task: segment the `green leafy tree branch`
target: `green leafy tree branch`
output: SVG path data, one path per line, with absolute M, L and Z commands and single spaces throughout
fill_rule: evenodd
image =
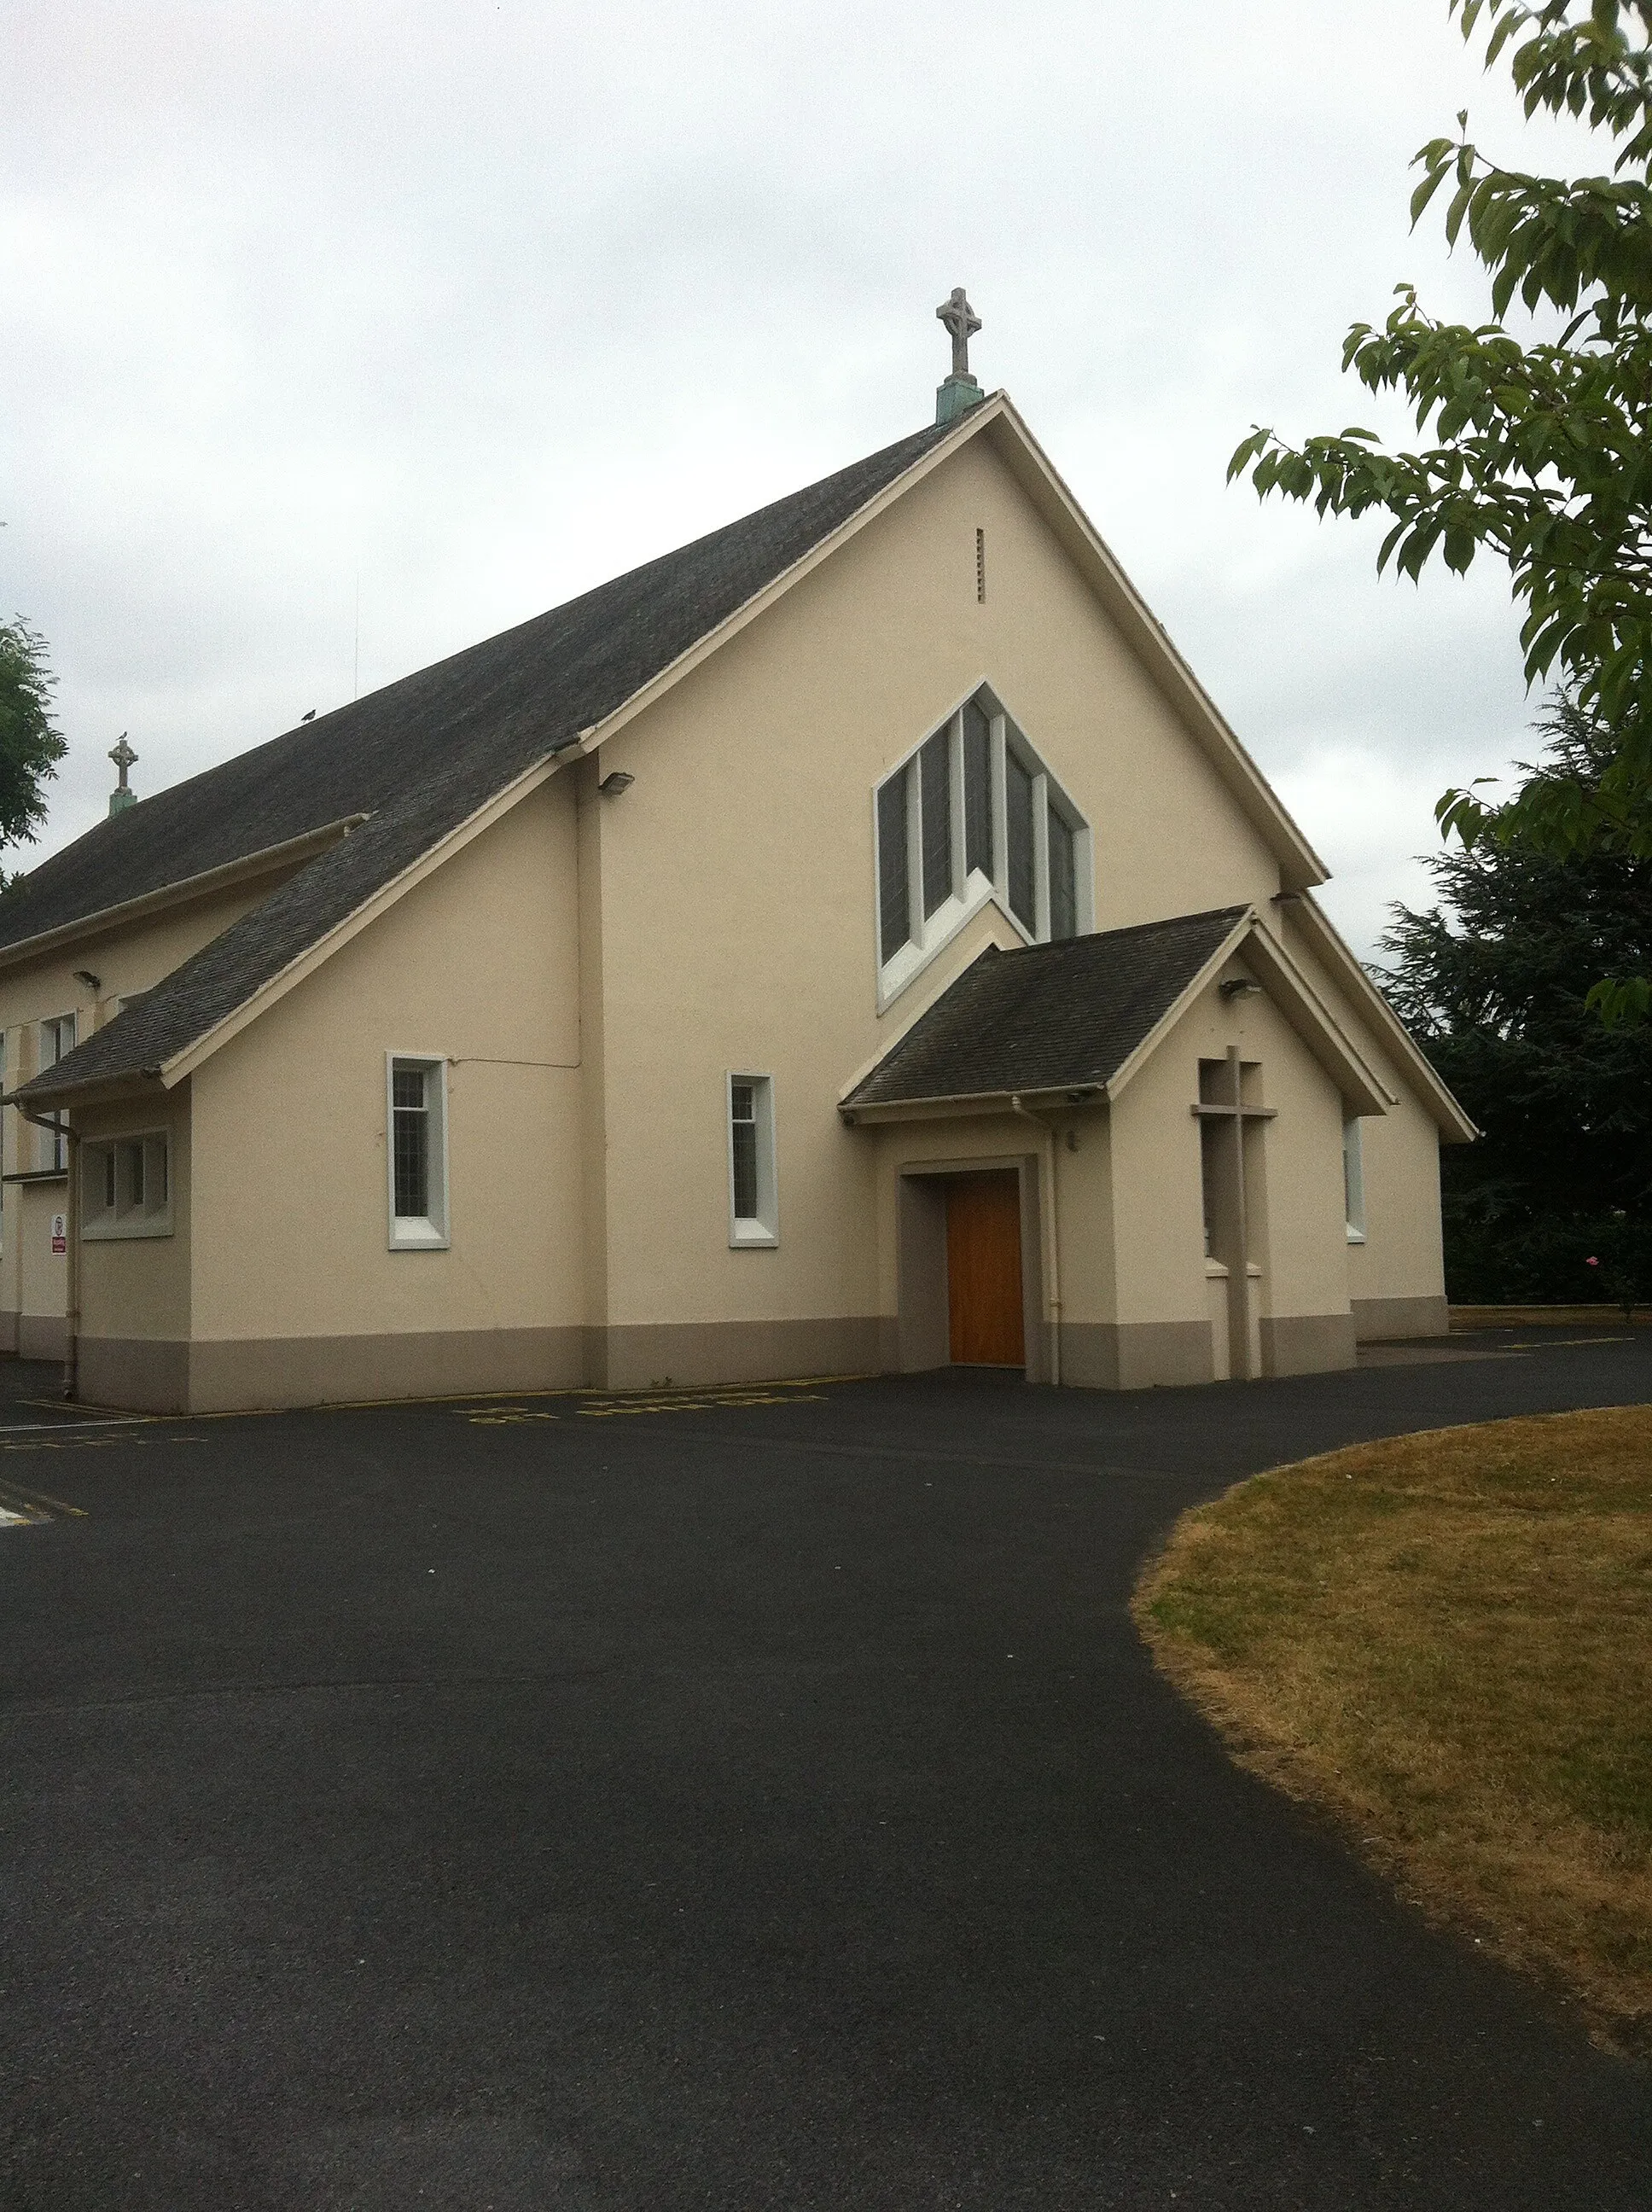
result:
M 21 617 L 0 624 L 0 845 L 33 839 L 46 815 L 44 784 L 53 776 L 68 745 L 52 720 L 54 684 L 44 641 Z
M 1257 493 L 1313 502 L 1319 513 L 1390 516 L 1377 564 L 1416 580 L 1434 557 L 1460 574 L 1484 551 L 1503 559 L 1524 610 L 1521 634 L 1528 683 L 1554 681 L 1611 736 L 1607 758 L 1586 779 L 1558 761 L 1539 768 L 1501 805 L 1479 795 L 1488 780 L 1442 795 L 1436 816 L 1469 848 L 1488 838 L 1563 857 L 1600 847 L 1641 860 L 1652 855 L 1652 0 L 1449 1 L 1467 39 L 1487 31 L 1486 66 L 1506 56 L 1526 111 L 1583 117 L 1619 147 L 1612 175 L 1560 179 L 1503 168 L 1480 153 L 1460 114 L 1458 137 L 1432 140 L 1414 158 L 1413 225 L 1448 185 L 1447 241 L 1467 244 L 1491 276 L 1491 321 L 1473 327 L 1435 320 L 1406 283 L 1382 328 L 1356 325 L 1345 343 L 1343 363 L 1373 394 L 1404 393 L 1425 446 L 1393 453 L 1361 427 L 1294 445 L 1257 426 L 1232 456 L 1230 480 L 1248 471 Z M 1598 981 L 1591 1002 L 1608 1022 L 1646 1015 L 1652 995 L 1646 976 Z M 1553 311 L 1570 319 L 1555 340 L 1523 344 L 1502 325 L 1515 297 L 1531 312 Z

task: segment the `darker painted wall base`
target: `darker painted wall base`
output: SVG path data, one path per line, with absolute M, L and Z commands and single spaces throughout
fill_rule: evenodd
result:
M 1213 1372 L 1211 1332 L 1207 1323 L 1196 1321 L 1120 1324 L 1063 1322 L 1060 1338 L 1062 1381 L 1066 1385 L 1114 1389 L 1185 1385 L 1211 1382 Z
M 1288 1316 L 1260 1316 L 1259 1326 L 1264 1375 L 1278 1376 L 1336 1370 L 1350 1368 L 1355 1364 L 1356 1326 L 1352 1313 Z
M 1357 1340 L 1363 1342 L 1448 1334 L 1450 1314 L 1444 1294 L 1436 1296 L 1352 1300 L 1351 1308 Z
M 18 1315 L 15 1351 L 22 1359 L 61 1360 L 64 1358 L 66 1346 L 66 1327 L 63 1316 Z
M 428 1333 L 239 1341 L 82 1339 L 79 1352 L 80 1395 L 88 1403 L 164 1413 L 209 1412 L 589 1387 L 613 1389 L 878 1371 L 886 1358 L 894 1364 L 894 1323 L 869 1317 L 793 1322 Z

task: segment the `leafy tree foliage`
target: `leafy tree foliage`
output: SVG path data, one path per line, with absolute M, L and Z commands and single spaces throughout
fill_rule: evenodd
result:
M 0 623 L 0 844 L 33 839 L 46 814 L 43 784 L 52 777 L 68 747 L 52 720 L 52 696 L 55 681 L 50 672 L 44 641 L 19 617 L 10 623 Z
M 1652 853 L 1652 0 L 1448 0 L 1467 40 L 1487 31 L 1486 66 L 1506 56 L 1526 110 L 1582 117 L 1618 146 L 1613 174 L 1565 180 L 1502 168 L 1468 140 L 1466 111 L 1456 137 L 1439 137 L 1418 151 L 1413 223 L 1449 183 L 1446 238 L 1466 242 L 1490 275 L 1491 320 L 1476 328 L 1436 322 L 1406 283 L 1382 330 L 1357 325 L 1345 341 L 1344 362 L 1373 393 L 1404 392 L 1430 445 L 1391 453 L 1358 426 L 1293 447 L 1259 426 L 1232 456 L 1230 478 L 1248 470 L 1256 490 L 1314 502 L 1321 514 L 1382 512 L 1393 519 L 1377 562 L 1415 579 L 1435 555 L 1461 573 L 1484 550 L 1505 560 L 1524 613 L 1521 632 L 1528 681 L 1554 678 L 1613 734 L 1598 774 L 1582 781 L 1552 760 L 1500 806 L 1461 790 L 1446 793 L 1436 811 L 1465 843 L 1522 842 L 1558 857 L 1600 847 L 1643 859 Z M 1600 985 L 1595 1000 L 1609 1019 L 1649 1011 L 1652 989 L 1643 971 Z M 1501 323 L 1516 295 L 1527 309 L 1570 319 L 1553 341 L 1522 344 Z
M 1448 1294 L 1467 1303 L 1652 1299 L 1652 1025 L 1603 1026 L 1588 1005 L 1587 979 L 1603 971 L 1644 972 L 1652 966 L 1652 860 L 1601 843 L 1556 856 L 1522 841 L 1489 840 L 1430 860 L 1442 903 L 1428 913 L 1398 906 L 1382 946 L 1392 964 L 1378 976 L 1408 1025 L 1484 1135 L 1478 1143 L 1442 1153 Z M 1609 772 L 1616 754 L 1615 732 L 1574 702 L 1561 702 L 1542 724 L 1548 746 L 1532 773 L 1564 775 L 1587 791 Z

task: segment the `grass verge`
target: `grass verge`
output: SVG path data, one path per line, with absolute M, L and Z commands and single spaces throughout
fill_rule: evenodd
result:
M 1242 1764 L 1337 1818 L 1364 1855 L 1430 1912 L 1577 2000 L 1597 2037 L 1625 2051 L 1652 2052 L 1652 1407 L 1523 1419 L 1417 1435 L 1339 1452 L 1259 1476 L 1181 1519 L 1136 1593 L 1134 1616 L 1163 1670 L 1216 1725 Z

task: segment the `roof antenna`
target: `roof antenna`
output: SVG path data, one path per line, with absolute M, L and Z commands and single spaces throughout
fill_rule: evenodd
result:
M 110 795 L 108 811 L 111 817 L 137 804 L 137 795 L 129 788 L 128 771 L 139 757 L 129 745 L 127 733 L 123 732 L 107 757 L 116 764 L 118 773 L 118 787 Z
M 947 300 L 935 312 L 951 336 L 952 365 L 951 373 L 937 389 L 936 421 L 938 426 L 953 422 L 982 400 L 984 395 L 969 367 L 968 349 L 969 337 L 982 328 L 982 324 L 968 301 L 965 287 L 955 287 Z

